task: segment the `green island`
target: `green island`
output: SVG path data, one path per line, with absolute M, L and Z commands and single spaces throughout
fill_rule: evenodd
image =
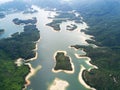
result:
M 32 17 L 34 18 L 26 20 L 21 20 L 17 18 L 13 19 L 14 24 L 18 25 L 23 24 L 35 24 L 37 21 L 36 17 Z
M 69 25 L 67 25 L 67 30 L 72 31 L 76 29 L 77 29 L 77 25 L 73 24 Z
M 47 26 L 51 26 L 54 30 L 59 31 L 60 31 L 60 23 L 62 23 L 62 20 L 54 20 L 50 23 L 46 24 Z
M 24 63 L 22 66 L 18 67 L 15 65 L 15 61 L 19 58 L 28 59 L 35 57 L 35 51 L 32 50 L 36 48 L 35 47 L 36 43 L 35 43 L 40 37 L 40 35 L 38 29 L 37 30 L 36 25 L 26 25 L 28 26 L 24 26 L 24 32 L 18 33 L 14 33 L 11 37 L 2 39 L 0 41 L 0 64 L 1 62 L 0 69 L 0 89 L 3 90 L 22 90 L 23 87 L 25 83 L 25 77 L 29 72 L 29 67 L 24 65 Z
M 0 29 L 0 34 L 4 32 L 6 31 L 4 29 Z
M 56 67 L 55 65 L 54 70 L 65 70 L 72 71 L 72 66 L 70 60 L 71 59 L 67 56 L 66 56 L 64 52 L 57 52 L 57 55 L 55 56 L 56 62 Z
M 74 21 L 80 23 L 81 23 L 81 18 L 80 17 L 76 17 L 74 13 L 64 12 L 56 12 L 59 14 L 53 18 L 53 21 L 45 25 L 51 26 L 54 30 L 59 31 L 60 31 L 60 25 L 62 22 L 66 22 L 67 20 Z M 73 31 L 74 30 L 78 27 L 77 26 L 73 24 L 69 25 L 71 26 L 67 26 L 67 30 Z M 50 17 L 49 16 L 49 18 L 50 18 Z

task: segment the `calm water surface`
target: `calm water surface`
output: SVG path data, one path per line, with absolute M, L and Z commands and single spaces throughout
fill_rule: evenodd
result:
M 60 28 L 61 26 L 61 30 L 60 32 L 56 32 L 50 27 L 45 25 L 48 23 L 52 21 L 52 19 L 48 19 L 49 16 L 53 17 L 56 13 L 52 11 L 46 11 L 42 9 L 39 9 L 35 7 L 35 9 L 38 9 L 39 11 L 38 13 L 30 14 L 26 14 L 18 13 L 7 15 L 6 18 L 2 19 L 0 19 L 0 27 L 5 29 L 6 30 L 4 34 L 0 36 L 0 38 L 2 38 L 7 37 L 16 32 L 20 32 L 23 31 L 23 25 L 16 25 L 11 21 L 15 18 L 26 19 L 34 17 L 37 17 L 38 22 L 37 23 L 37 27 L 39 28 L 40 32 L 41 39 L 39 43 L 38 44 L 38 51 L 37 49 L 38 55 L 38 59 L 34 61 L 31 62 L 31 63 L 34 68 L 41 64 L 42 68 L 42 69 L 37 72 L 30 80 L 31 80 L 31 84 L 32 85 L 28 86 L 27 90 L 48 90 L 48 88 L 52 83 L 55 78 L 59 78 L 59 79 L 67 81 L 69 83 L 69 87 L 68 85 L 67 90 L 89 90 L 79 83 L 78 78 L 79 73 L 81 68 L 80 65 L 82 65 L 87 69 L 91 68 L 92 66 L 87 65 L 85 61 L 85 59 L 77 59 L 74 54 L 76 53 L 81 54 L 83 54 L 83 52 L 79 50 L 80 51 L 76 51 L 72 48 L 69 48 L 69 46 L 77 44 L 81 45 L 85 45 L 88 44 L 84 41 L 92 36 L 86 35 L 82 32 L 79 31 L 82 29 L 88 28 L 87 27 L 86 23 L 82 24 L 79 24 L 75 23 L 78 27 L 76 30 L 72 31 L 67 31 L 65 26 L 75 22 L 71 21 L 69 21 L 61 23 Z M 75 69 L 75 72 L 72 74 L 68 74 L 63 72 L 55 73 L 52 72 L 52 68 L 54 68 L 55 63 L 53 57 L 54 53 L 59 50 L 66 51 L 68 56 L 70 56 L 74 65 Z

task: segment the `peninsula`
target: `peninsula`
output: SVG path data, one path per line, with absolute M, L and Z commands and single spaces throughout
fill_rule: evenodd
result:
M 62 21 L 60 20 L 54 20 L 50 23 L 46 24 L 47 26 L 51 26 L 54 30 L 59 31 L 60 31 L 60 23 L 62 23 Z
M 10 36 L 12 37 L 5 38 L 0 40 L 0 64 L 1 62 L 0 69 L 0 74 L 1 72 L 0 79 L 1 83 L 0 84 L 0 88 L 3 90 L 22 90 L 23 86 L 25 82 L 25 80 L 24 79 L 29 72 L 29 67 L 25 65 L 24 66 L 24 62 L 21 66 L 17 66 L 16 67 L 15 62 L 18 58 L 23 58 L 25 60 L 35 57 L 35 51 L 34 51 L 36 44 L 35 42 L 39 40 L 40 36 L 39 31 L 36 27 L 36 25 L 28 25 L 24 26 L 24 32 L 18 33 L 18 32 L 13 34 L 13 35 Z

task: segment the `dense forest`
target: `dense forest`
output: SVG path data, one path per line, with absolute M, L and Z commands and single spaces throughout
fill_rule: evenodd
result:
M 97 48 L 93 48 L 89 46 L 84 46 L 76 45 L 76 48 L 82 48 L 87 52 L 87 56 L 91 58 L 93 60 L 90 62 L 98 67 L 97 71 L 96 69 L 94 69 L 89 72 L 84 70 L 83 77 L 86 83 L 93 87 L 94 87 L 98 90 L 120 90 L 120 51 L 120 41 L 119 37 L 120 33 L 120 11 L 120 3 L 119 1 L 115 1 L 109 0 L 111 1 L 101 1 L 100 3 L 96 2 L 81 8 L 77 7 L 77 9 L 81 14 L 84 18 L 84 20 L 89 26 L 89 27 L 85 33 L 95 36 L 94 37 L 93 39 L 96 41 L 87 40 L 88 43 L 93 44 L 95 44 L 99 47 Z
M 46 7 L 56 8 L 59 10 L 67 11 L 71 10 L 75 10 L 80 13 L 84 20 L 88 25 L 89 27 L 85 33 L 88 34 L 93 35 L 95 41 L 87 40 L 88 43 L 96 44 L 99 48 L 93 48 L 89 46 L 82 46 L 78 45 L 74 47 L 78 48 L 82 48 L 87 52 L 87 56 L 88 56 L 92 59 L 91 63 L 97 66 L 98 68 L 99 69 L 94 69 L 89 72 L 88 71 L 84 71 L 83 76 L 84 79 L 87 84 L 97 89 L 98 90 L 120 90 L 120 42 L 119 35 L 120 37 L 120 1 L 118 0 L 91 0 L 93 1 L 87 0 L 82 1 L 84 0 L 77 1 L 79 0 L 73 0 L 73 2 L 69 3 L 63 3 L 59 1 L 61 0 L 56 0 L 56 2 L 53 0 L 35 0 L 31 2 L 41 7 Z M 23 82 L 21 78 L 21 72 L 23 76 L 24 75 L 29 72 L 24 72 L 23 70 L 27 71 L 28 68 L 24 66 L 16 68 L 12 60 L 13 60 L 18 57 L 21 56 L 24 58 L 28 58 L 30 56 L 25 57 L 17 52 L 20 55 L 16 56 L 16 52 L 13 53 L 13 55 L 6 52 L 10 49 L 3 48 L 3 44 L 0 50 L 0 61 L 2 64 L 0 67 L 0 74 L 1 72 L 0 79 L 1 79 L 0 86 L 4 86 L 2 90 L 6 90 L 5 88 L 6 87 L 10 87 L 5 85 L 11 85 L 14 88 L 7 89 L 8 90 L 15 90 L 17 89 L 13 89 L 17 86 L 13 86 L 9 83 L 14 82 L 15 82 L 14 77 L 19 76 L 17 81 L 21 81 L 16 84 L 13 83 L 13 85 L 17 85 L 22 82 Z M 24 10 L 28 7 L 29 7 L 30 3 L 26 5 L 26 3 L 16 0 L 16 1 L 2 5 L 0 5 L 0 10 L 2 11 L 8 10 L 12 8 L 19 10 L 17 11 Z M 11 38 L 7 38 L 7 39 L 0 40 L 0 44 L 1 42 L 2 44 L 4 40 L 11 40 L 7 43 L 12 43 L 12 46 L 15 39 Z M 13 34 L 13 37 L 17 37 L 21 35 L 24 35 L 24 33 L 18 34 L 20 33 L 15 33 L 17 34 Z M 14 72 L 12 71 L 16 71 L 15 75 L 11 76 L 11 72 Z M 4 80 L 4 75 L 8 75 L 7 77 L 9 78 L 5 79 Z M 19 69 L 20 74 L 18 73 L 16 69 Z M 17 40 L 16 46 L 19 42 Z M 9 67 L 4 67 L 4 65 L 6 65 Z M 18 48 L 21 48 L 21 52 L 23 49 L 20 47 Z M 11 82 L 8 82 L 10 78 Z M 30 48 L 35 48 L 31 46 Z M 7 45 L 5 42 L 4 44 Z M 24 44 L 25 43 L 21 44 L 24 45 Z M 7 83 L 9 84 L 5 84 L 5 83 Z M 9 47 L 11 46 L 6 46 Z M 15 53 L 15 58 L 14 56 Z
M 75 0 L 71 3 L 66 5 L 66 3 L 62 4 L 64 3 L 61 4 L 62 8 L 58 7 L 61 5 L 57 6 L 54 6 L 54 5 L 51 7 L 57 7 L 57 9 L 65 11 L 74 10 L 75 10 L 80 13 L 83 18 L 84 21 L 88 24 L 89 28 L 87 30 L 83 31 L 87 34 L 95 36 L 92 39 L 94 40 L 85 40 L 90 44 L 94 44 L 98 46 L 98 48 L 93 48 L 90 46 L 84 46 L 76 45 L 76 48 L 82 48 L 87 52 L 87 56 L 91 58 L 91 63 L 97 66 L 98 68 L 99 69 L 94 69 L 89 72 L 88 71 L 84 71 L 83 76 L 84 79 L 87 84 L 97 89 L 98 90 L 120 90 L 120 49 L 120 38 L 119 40 L 120 32 L 120 1 L 118 0 L 95 0 L 91 1 L 85 0 L 84 2 Z
M 70 57 L 65 55 L 65 53 L 63 52 L 57 52 L 56 57 L 55 55 L 56 64 L 54 68 L 54 70 L 65 70 L 72 71 L 72 66 L 70 61 Z
M 27 25 L 25 26 L 24 27 L 24 32 L 18 33 L 18 32 L 11 35 L 11 37 L 5 38 L 0 40 L 0 64 L 1 62 L 0 69 L 0 74 L 1 72 L 0 79 L 0 89 L 3 90 L 22 90 L 23 86 L 24 86 L 25 80 L 24 81 L 25 76 L 29 73 L 29 67 L 24 65 L 23 65 L 19 67 L 18 68 L 15 64 L 15 62 L 18 58 L 29 59 L 35 57 L 35 51 L 32 50 L 35 49 L 35 45 L 36 45 L 35 41 L 37 41 L 40 37 L 40 35 L 38 29 L 37 30 L 36 25 Z
M 94 40 L 85 40 L 90 44 L 94 44 L 98 46 L 98 48 L 93 48 L 90 46 L 85 46 L 75 45 L 76 48 L 82 48 L 87 52 L 87 56 L 91 58 L 91 63 L 97 66 L 100 69 L 94 69 L 89 72 L 88 71 L 84 71 L 83 76 L 84 79 L 87 84 L 91 86 L 96 88 L 98 90 L 120 90 L 120 54 L 120 38 L 119 40 L 120 32 L 120 1 L 118 0 L 92 0 L 94 1 L 84 0 L 79 1 L 77 0 L 72 0 L 70 3 L 66 2 L 67 3 L 62 3 L 59 5 L 55 5 L 55 4 L 49 7 L 55 8 L 55 7 L 59 10 L 66 11 L 75 10 L 80 13 L 83 18 L 84 21 L 88 24 L 89 28 L 87 30 L 83 31 L 87 34 L 95 36 L 92 39 Z M 48 0 L 49 2 L 52 0 Z M 60 3 L 58 0 L 56 1 Z M 42 5 L 43 7 L 45 6 L 43 5 Z

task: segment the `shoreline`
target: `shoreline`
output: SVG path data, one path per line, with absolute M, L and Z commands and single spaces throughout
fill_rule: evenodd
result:
M 18 66 L 16 67 L 21 67 L 19 66 L 23 65 L 24 59 L 20 58 L 18 58 L 14 63 Z
M 32 50 L 35 51 L 36 55 L 35 53 L 35 57 L 31 58 L 27 60 L 25 60 L 25 62 L 29 62 L 34 60 L 38 58 L 38 51 L 37 53 L 38 47 L 38 43 L 40 42 L 41 38 L 40 39 L 34 42 L 35 44 L 36 42 L 35 49 Z
M 79 74 L 78 77 L 79 82 L 86 88 L 90 89 L 91 90 L 97 90 L 95 88 L 91 87 L 86 83 L 85 82 L 83 79 L 83 76 L 82 75 L 84 70 L 86 70 L 86 68 L 82 65 L 81 64 L 81 69 Z M 76 58 L 80 59 L 84 58 L 88 60 L 85 60 L 86 64 L 87 64 L 92 67 L 88 69 L 88 72 L 90 72 L 90 70 L 96 68 L 94 69 L 98 69 L 98 67 L 90 63 L 91 59 L 89 57 L 83 56 L 85 57 L 81 57 L 77 54 L 73 54 L 77 57 Z
M 76 48 L 71 46 L 68 46 L 68 48 L 73 49 L 76 51 L 80 50 Z
M 65 70 L 59 69 L 61 70 L 54 70 L 54 68 L 52 68 L 52 72 L 56 73 L 63 72 L 67 73 L 68 74 L 73 74 L 75 71 L 74 65 L 70 56 L 67 57 L 69 57 L 72 69 L 72 71 Z M 60 50 L 56 51 L 54 55 L 53 56 L 55 64 L 54 66 L 55 68 L 56 62 L 55 56 L 56 56 L 58 52 L 62 52 L 66 55 L 64 56 L 67 56 L 67 52 L 65 51 L 58 51 Z
M 38 55 L 37 51 L 35 54 L 35 57 L 34 57 L 30 59 L 24 61 L 26 62 L 35 61 L 33 60 L 37 59 Z
M 86 52 L 82 49 L 84 48 L 78 48 L 78 49 L 71 45 L 72 46 L 70 46 L 67 48 L 74 49 L 75 51 L 82 50 L 80 51 L 86 54 Z
M 30 70 L 30 73 L 27 75 L 25 79 L 26 83 L 24 84 L 24 88 L 21 90 L 26 90 L 27 86 L 29 86 L 31 83 L 30 78 L 36 74 L 36 72 L 42 68 L 43 67 L 39 65 L 35 68 L 34 69 L 30 63 L 28 63 L 23 64 L 29 66 Z
M 83 58 L 88 59 L 84 61 L 88 64 L 88 65 L 94 67 L 92 68 L 91 68 L 87 71 L 89 71 L 94 68 L 97 69 L 98 69 L 98 67 L 90 63 L 91 59 L 89 57 L 85 56 L 81 57 L 77 54 L 73 54 L 77 57 L 75 58 L 82 59 Z
M 91 59 L 92 58 L 86 57 L 87 59 L 86 63 L 91 66 L 93 66 L 93 68 L 91 68 L 87 71 L 89 71 L 94 68 L 97 69 L 98 69 L 98 67 L 90 63 Z
M 46 25 L 47 27 L 52 29 L 52 33 L 53 32 L 57 33 L 61 31 L 54 30 L 54 28 L 50 26 Z
M 78 76 L 78 79 L 81 84 L 86 88 L 92 90 L 97 90 L 95 88 L 91 87 L 85 83 L 85 81 L 83 79 L 82 74 L 85 69 L 86 69 L 83 65 L 79 66 L 81 67 L 80 72 Z
M 35 44 L 36 42 L 35 49 L 33 51 L 37 52 L 36 53 L 35 57 L 31 58 L 27 60 L 23 60 L 25 61 L 24 65 L 27 65 L 29 68 L 29 72 L 27 76 L 26 75 L 25 80 L 26 84 L 25 82 L 24 87 L 22 90 L 26 90 L 27 88 L 31 83 L 31 81 L 29 79 L 34 75 L 35 75 L 36 72 L 42 68 L 42 67 L 43 66 L 39 65 L 35 68 L 33 68 L 30 62 L 31 61 L 33 61 L 37 59 L 38 57 L 38 51 L 37 53 L 38 48 L 38 44 L 41 39 L 40 37 L 40 39 L 34 42 Z M 25 63 L 28 62 L 30 63 Z
M 81 59 L 86 57 L 80 56 L 79 55 L 75 53 L 76 54 L 74 54 L 77 59 Z

